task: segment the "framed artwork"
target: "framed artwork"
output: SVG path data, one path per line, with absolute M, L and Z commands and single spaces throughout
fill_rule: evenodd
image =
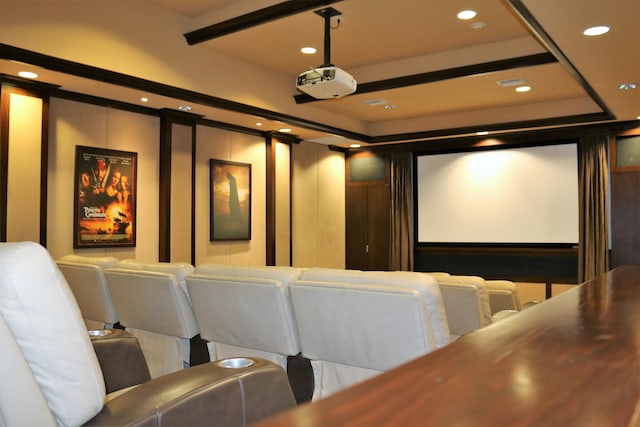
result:
M 247 164 L 211 159 L 210 164 L 210 241 L 229 240 L 251 240 L 251 165 Z
M 85 248 L 127 246 L 136 246 L 136 193 L 137 153 L 81 146 L 76 146 L 75 162 L 74 223 L 74 248 Z

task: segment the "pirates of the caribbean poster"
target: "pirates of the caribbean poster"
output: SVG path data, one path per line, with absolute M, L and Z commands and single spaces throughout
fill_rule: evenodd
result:
M 128 152 L 80 146 L 76 146 L 75 173 L 74 248 L 106 247 L 117 246 L 135 246 L 136 213 L 136 190 L 137 154 Z

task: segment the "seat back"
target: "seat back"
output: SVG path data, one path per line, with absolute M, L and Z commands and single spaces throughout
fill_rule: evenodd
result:
M 53 425 L 81 425 L 97 414 L 102 408 L 105 397 L 105 388 L 102 373 L 85 327 L 80 310 L 69 287 L 54 261 L 43 247 L 33 242 L 0 243 L 0 363 L 2 375 L 0 386 L 0 425 Z
M 195 274 L 187 276 L 187 282 L 197 320 L 201 330 L 201 337 L 210 342 L 209 351 L 212 359 L 245 356 L 265 358 L 287 369 L 287 356 L 293 356 L 301 352 L 297 328 L 288 292 L 288 284 L 300 275 L 300 270 L 292 267 L 258 266 L 235 266 L 211 264 L 205 264 L 195 268 Z
M 504 280 L 486 280 L 486 285 L 489 296 L 492 315 L 504 310 L 521 310 L 521 306 L 518 298 L 517 287 L 512 281 Z
M 137 337 L 146 359 L 152 379 L 153 378 L 182 369 L 190 360 L 189 340 L 200 332 L 187 295 L 174 274 L 167 272 L 171 266 L 163 266 L 164 271 L 151 271 L 152 265 L 148 270 L 143 265 L 138 269 L 128 269 L 116 267 L 105 269 L 105 276 L 112 295 L 113 301 L 120 318 L 120 323 L 129 331 Z
M 231 277 L 195 274 L 188 277 L 187 281 L 198 323 L 201 329 L 201 338 L 214 343 L 215 358 L 221 358 L 257 355 L 256 350 L 264 358 L 270 360 L 286 369 L 286 356 L 292 356 L 300 353 L 300 343 L 287 288 L 280 281 L 269 279 Z
M 303 355 L 312 361 L 315 382 L 314 401 L 441 347 L 439 339 L 449 339 L 441 296 L 435 282 L 427 276 L 379 272 L 359 272 L 343 270 L 312 269 L 290 284 L 289 288 L 301 341 Z
M 76 255 L 67 255 L 56 261 L 58 267 L 65 277 L 79 306 L 88 329 L 111 328 L 119 319 L 102 269 L 114 266 L 119 261 L 113 257 L 84 257 Z
M 469 332 L 491 324 L 491 311 L 489 303 L 489 299 L 484 279 L 476 276 L 468 276 L 433 274 L 441 290 L 445 306 L 452 338 L 456 339 Z

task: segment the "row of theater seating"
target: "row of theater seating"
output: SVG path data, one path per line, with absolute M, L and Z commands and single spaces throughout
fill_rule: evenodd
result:
M 294 356 L 303 356 L 311 361 L 314 382 L 313 399 L 318 399 L 446 345 L 466 333 L 486 326 L 505 313 L 513 313 L 520 309 L 514 284 L 506 281 L 487 281 L 479 277 L 450 275 L 445 273 L 377 272 L 317 268 L 301 269 L 290 267 L 236 266 L 206 264 L 196 267 L 182 263 L 145 263 L 108 257 L 88 257 L 68 255 L 57 261 L 77 300 L 89 329 L 109 327 L 119 323 L 138 338 L 153 378 L 189 366 L 192 339 L 198 335 L 207 342 L 210 360 L 243 356 L 267 359 L 287 369 L 287 361 Z
M 296 404 L 286 373 L 278 366 L 266 360 L 243 358 L 219 360 L 151 379 L 136 338 L 122 330 L 100 330 L 101 337 L 90 337 L 77 302 L 69 286 L 45 248 L 33 242 L 0 242 L 0 379 L 0 426 L 142 426 L 246 426 L 287 409 L 293 408 Z

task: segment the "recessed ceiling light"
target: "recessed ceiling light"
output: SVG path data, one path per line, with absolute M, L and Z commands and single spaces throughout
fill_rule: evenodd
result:
M 289 133 L 293 130 L 289 128 L 282 128 L 278 130 L 280 131 L 278 132 L 285 133 Z
M 191 111 L 192 109 L 192 107 L 190 106 L 180 106 L 179 105 L 178 110 L 183 111 Z
M 618 89 L 623 90 L 633 90 L 637 88 L 639 86 L 635 83 L 623 83 L 618 86 Z
M 260 127 L 261 125 L 262 127 L 262 123 L 260 122 L 256 122 L 256 126 Z
M 355 144 L 351 144 L 350 147 L 351 148 L 359 148 L 362 146 L 359 144 L 353 143 Z
M 38 74 L 34 72 L 28 71 L 21 71 L 17 73 L 20 77 L 32 79 L 38 78 Z
M 515 89 L 516 92 L 521 92 L 519 93 L 527 92 L 531 90 L 531 88 L 532 87 L 524 85 L 526 86 L 520 86 Z
M 610 27 L 606 26 L 595 26 L 593 27 L 587 28 L 587 29 L 583 31 L 583 34 L 587 36 L 597 36 L 602 35 L 610 31 Z
M 475 133 L 477 134 L 475 135 L 482 136 L 487 135 L 490 133 L 487 131 L 479 131 Z
M 142 97 L 139 99 L 143 102 L 147 102 L 150 100 L 146 97 Z
M 305 47 L 301 48 L 301 52 L 308 55 L 315 54 L 317 51 L 317 49 L 313 47 L 307 46 L 309 47 Z
M 387 102 L 385 99 L 379 98 L 375 98 L 377 99 L 371 99 L 363 101 L 364 103 L 365 104 L 369 106 L 374 106 L 387 104 Z
M 477 12 L 476 12 L 472 10 L 463 10 L 457 14 L 457 18 L 461 20 L 468 20 L 472 19 L 477 16 Z

